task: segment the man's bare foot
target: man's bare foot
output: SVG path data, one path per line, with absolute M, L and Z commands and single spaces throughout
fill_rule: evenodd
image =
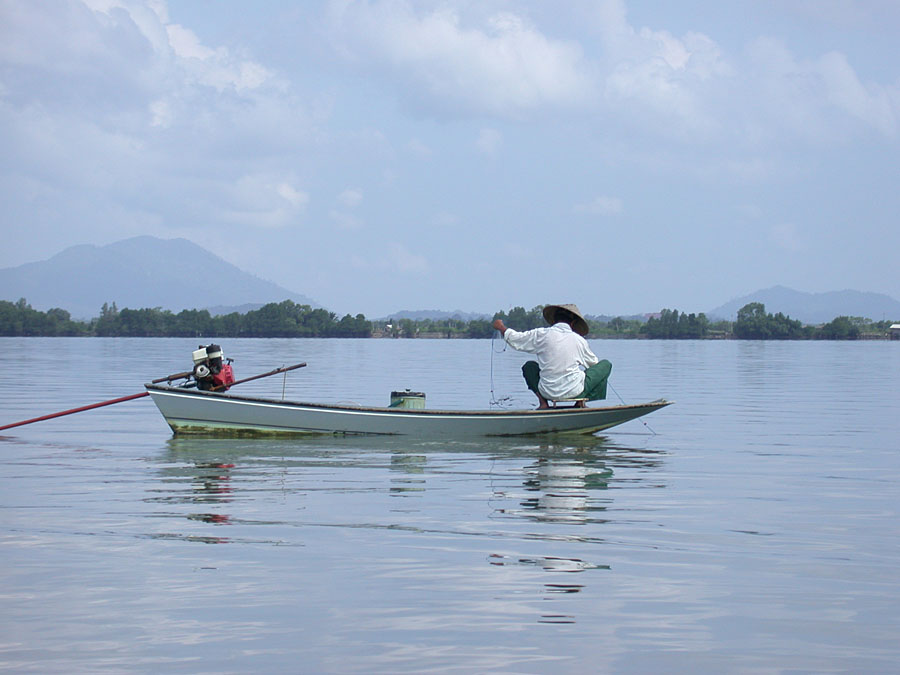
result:
M 586 406 L 586 402 L 584 401 L 576 401 L 574 407 L 577 408 L 585 408 Z

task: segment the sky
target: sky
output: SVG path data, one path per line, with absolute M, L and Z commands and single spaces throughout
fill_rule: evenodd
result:
M 704 1 L 543 0 L 331 0 L 246 2 L 235 0 L 0 0 L 0 268 L 43 260 L 75 244 L 102 245 L 138 235 L 189 239 L 242 269 L 312 298 L 333 311 L 379 317 L 401 310 L 436 309 L 491 313 L 517 306 L 575 302 L 587 314 L 627 315 L 669 308 L 700 312 L 777 283 L 808 292 L 854 289 L 900 296 L 897 256 L 900 249 L 900 3 L 890 0 L 756 0 Z

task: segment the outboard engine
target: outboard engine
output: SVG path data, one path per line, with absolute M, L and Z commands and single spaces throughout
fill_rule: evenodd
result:
M 194 366 L 193 375 L 199 389 L 222 391 L 227 390 L 235 380 L 232 365 L 233 359 L 223 359 L 222 348 L 214 343 L 207 346 L 200 345 L 192 354 Z

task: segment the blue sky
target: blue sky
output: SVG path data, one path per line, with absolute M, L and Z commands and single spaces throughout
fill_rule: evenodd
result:
M 892 1 L 768 0 L 723 2 L 521 1 L 506 0 L 265 2 L 128 0 L 0 0 L 0 194 L 4 235 L 0 268 L 44 259 L 74 244 L 103 244 L 140 234 L 188 238 L 244 269 L 315 299 L 335 311 L 379 316 L 403 309 L 457 309 L 488 312 L 515 306 L 573 301 L 590 314 L 629 314 L 669 308 L 701 312 L 749 292 L 781 283 L 810 293 L 851 288 L 900 296 L 896 259 L 900 246 L 900 57 L 900 4 Z

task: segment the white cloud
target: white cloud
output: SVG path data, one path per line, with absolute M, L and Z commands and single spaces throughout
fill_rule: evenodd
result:
M 220 91 L 231 88 L 237 91 L 251 90 L 259 87 L 272 77 L 269 71 L 258 63 L 235 54 L 225 47 L 212 48 L 202 43 L 198 36 L 189 28 L 170 22 L 166 3 L 161 0 L 142 2 L 138 0 L 81 0 L 96 13 L 107 15 L 111 21 L 116 22 L 113 11 L 123 11 L 143 35 L 159 56 L 171 59 L 200 84 L 213 87 Z
M 365 2 L 330 1 L 331 34 L 338 50 L 354 67 L 379 72 L 408 104 L 439 117 L 486 114 L 498 119 L 535 115 L 548 110 L 590 110 L 603 116 L 604 128 L 611 123 L 680 142 L 729 142 L 736 148 L 793 136 L 816 142 L 860 125 L 895 139 L 900 121 L 900 88 L 895 84 L 863 83 L 845 55 L 833 51 L 805 63 L 767 37 L 757 40 L 746 54 L 733 47 L 729 54 L 713 36 L 693 29 L 678 35 L 664 29 L 630 24 L 622 0 L 597 0 L 589 12 L 599 45 L 579 25 L 566 34 L 553 36 L 526 16 L 527 4 L 514 11 L 496 12 L 491 7 L 511 5 L 458 3 L 435 5 L 397 0 L 373 0 Z M 485 136 L 476 145 L 488 154 L 498 148 Z
M 867 86 L 862 83 L 844 55 L 836 52 L 830 52 L 822 57 L 817 65 L 824 83 L 827 101 L 845 112 L 871 126 L 887 136 L 893 137 L 897 136 L 898 118 L 900 111 L 900 86 L 889 87 L 876 84 Z
M 580 47 L 576 43 L 550 39 L 520 15 L 509 12 L 495 14 L 474 25 L 464 25 L 459 12 L 447 7 L 417 13 L 406 3 L 378 0 L 370 3 L 331 2 L 332 28 L 344 55 L 376 65 L 403 81 L 404 87 L 413 89 L 420 98 L 450 109 L 508 116 L 544 106 L 568 106 L 580 103 L 590 85 Z
M 297 96 L 263 66 L 234 48 L 205 44 L 192 30 L 170 23 L 165 2 L 129 0 L 59 0 L 51 4 L 5 0 L 0 21 L 0 57 L 4 94 L 0 102 L 0 144 L 6 149 L 1 168 L 8 184 L 20 182 L 42 186 L 46 212 L 72 213 L 74 201 L 81 204 L 83 225 L 60 232 L 59 246 L 102 238 L 126 222 L 156 223 L 155 234 L 178 228 L 181 235 L 201 240 L 210 222 L 275 228 L 299 221 L 310 198 L 294 178 L 300 149 L 308 147 L 315 127 Z
M 235 56 L 224 48 L 211 49 L 202 44 L 193 32 L 177 24 L 169 24 L 165 26 L 172 51 L 179 61 L 181 67 L 191 74 L 200 84 L 212 87 L 219 91 L 233 89 L 238 92 L 244 92 L 256 89 L 264 84 L 272 77 L 269 71 L 256 62 Z
M 735 70 L 724 60 L 719 47 L 711 38 L 699 33 L 690 33 L 679 39 L 665 31 L 654 31 L 644 28 L 639 31 L 625 31 L 607 44 L 606 64 L 607 72 L 604 83 L 605 103 L 627 117 L 634 116 L 645 124 L 648 116 L 656 126 L 660 118 L 678 125 L 674 131 L 708 134 L 717 127 L 716 112 L 711 105 L 710 92 L 722 87 Z M 656 131 L 666 131 L 664 126 Z
M 291 185 L 285 182 L 276 183 L 275 189 L 276 193 L 290 205 L 296 208 L 304 208 L 309 201 L 309 197 L 307 193 L 297 190 Z
M 181 58 L 188 59 L 210 60 L 215 58 L 217 54 L 216 50 L 211 49 L 201 44 L 198 37 L 192 31 L 177 24 L 167 24 L 165 27 L 167 34 L 169 44 L 176 55 Z M 223 55 L 225 50 L 220 50 Z
M 863 84 L 843 54 L 831 52 L 813 60 L 798 60 L 783 42 L 769 38 L 760 38 L 751 45 L 747 76 L 747 87 L 757 95 L 756 124 L 763 125 L 769 135 L 787 132 L 794 136 L 815 140 L 830 140 L 836 135 L 844 136 L 860 123 L 885 136 L 896 139 L 900 114 L 900 85 Z
M 228 192 L 227 200 L 221 214 L 222 220 L 241 225 L 266 228 L 277 228 L 296 223 L 303 214 L 309 202 L 309 195 L 292 184 L 291 179 L 265 174 L 250 174 L 241 177 Z
M 588 203 L 576 205 L 573 210 L 577 213 L 580 213 L 597 216 L 607 216 L 616 215 L 622 213 L 624 206 L 622 200 L 616 197 L 604 196 L 599 196 Z
M 149 107 L 151 116 L 151 126 L 165 128 L 171 126 L 173 119 L 173 113 L 169 102 L 160 99 L 151 103 Z
M 727 57 L 719 43 L 708 35 L 691 30 L 679 37 L 665 30 L 633 27 L 628 21 L 623 1 L 611 0 L 599 3 L 595 10 L 596 25 L 602 38 L 603 56 L 595 65 L 603 81 L 604 105 L 631 126 L 673 138 L 729 141 L 741 146 L 798 137 L 817 143 L 845 135 L 861 125 L 889 138 L 897 138 L 900 119 L 900 85 L 863 82 L 845 54 L 832 51 L 808 60 L 799 60 L 783 42 L 767 37 L 756 38 L 745 55 L 735 50 Z

